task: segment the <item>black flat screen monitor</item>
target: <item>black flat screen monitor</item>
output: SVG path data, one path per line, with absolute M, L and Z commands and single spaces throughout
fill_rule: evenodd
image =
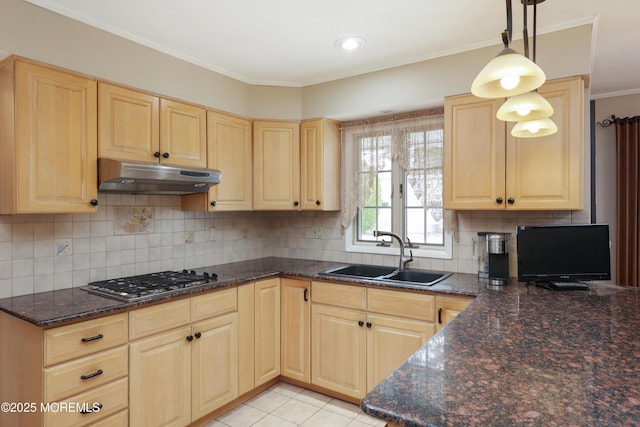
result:
M 518 281 L 523 282 L 575 282 L 595 280 L 611 280 L 609 226 L 605 224 L 572 224 L 570 225 L 524 226 L 517 226 L 517 249 Z

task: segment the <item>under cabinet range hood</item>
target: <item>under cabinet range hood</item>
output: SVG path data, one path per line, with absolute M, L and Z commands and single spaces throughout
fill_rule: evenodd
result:
M 157 164 L 138 163 L 104 158 L 100 158 L 98 162 L 99 174 L 99 191 L 112 192 L 127 194 L 181 195 L 187 194 L 208 192 L 209 187 L 220 183 L 221 171 L 210 169 L 200 169 L 173 167 Z

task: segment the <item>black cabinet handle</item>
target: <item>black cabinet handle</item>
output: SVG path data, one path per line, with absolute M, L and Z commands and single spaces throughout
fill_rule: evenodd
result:
M 318 206 L 322 205 L 321 204 L 320 200 L 316 200 L 315 204 Z
M 99 369 L 98 370 L 92 373 L 84 375 L 80 375 L 82 376 L 80 378 L 83 380 L 87 380 L 89 379 L 100 375 L 103 374 L 103 370 Z
M 166 152 L 162 154 L 162 157 L 166 159 L 170 157 L 170 154 L 167 152 Z
M 293 204 L 294 206 L 298 206 L 299 204 L 299 202 L 298 201 L 294 201 Z
M 496 197 L 496 201 L 498 204 L 502 204 L 503 200 L 503 198 L 502 197 L 498 197 L 497 199 Z
M 158 151 L 154 153 L 154 157 L 159 158 L 161 157 L 161 153 Z
M 513 197 L 511 197 L 507 199 L 508 204 L 514 204 L 515 200 Z
M 194 335 L 196 339 L 200 339 L 202 335 L 201 332 L 196 332 Z
M 89 414 L 95 412 L 99 412 L 103 406 L 101 403 L 94 403 L 92 407 L 92 409 L 82 410 L 79 412 L 82 414 Z
M 360 320 L 358 323 L 358 325 L 362 327 L 364 325 L 364 321 Z
M 84 338 L 81 339 L 81 342 L 85 343 L 101 339 L 105 336 L 103 334 L 99 334 L 97 335 L 92 337 Z
M 194 341 L 192 340 L 194 339 L 193 335 L 188 335 L 186 338 L 188 342 Z
M 372 327 L 372 323 L 371 322 L 367 322 L 366 324 L 367 328 L 371 328 Z
M 216 201 L 211 201 L 210 204 L 211 206 L 215 207 L 217 205 Z
M 438 307 L 438 324 L 442 324 L 442 310 L 444 310 L 440 307 L 439 309 Z
M 90 202 L 91 205 L 93 206 L 97 206 L 98 204 L 98 200 L 96 199 L 92 199 Z
M 305 302 L 308 301 L 308 288 L 305 288 L 304 291 L 304 300 Z

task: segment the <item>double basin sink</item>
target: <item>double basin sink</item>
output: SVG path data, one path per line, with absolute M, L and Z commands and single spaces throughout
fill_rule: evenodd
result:
M 450 276 L 452 273 L 433 271 L 410 269 L 400 269 L 392 267 L 358 264 L 349 265 L 333 268 L 319 273 L 319 274 L 328 276 L 348 278 L 358 278 L 382 283 L 397 284 L 403 284 L 416 286 L 431 286 Z

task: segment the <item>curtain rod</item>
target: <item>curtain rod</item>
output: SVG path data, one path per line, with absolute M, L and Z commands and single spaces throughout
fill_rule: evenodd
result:
M 597 122 L 597 124 L 603 127 L 608 127 L 614 124 L 616 120 L 616 116 L 615 115 L 611 115 L 609 118 L 605 119 L 600 122 Z

